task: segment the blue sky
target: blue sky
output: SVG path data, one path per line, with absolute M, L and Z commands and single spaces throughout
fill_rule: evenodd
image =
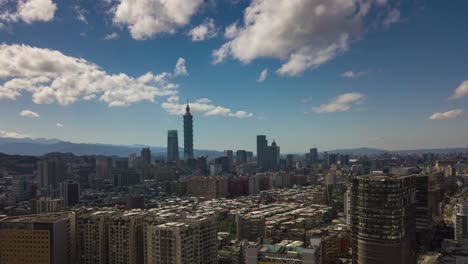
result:
M 167 130 L 178 129 L 181 143 L 183 104 L 188 97 L 194 110 L 195 148 L 208 149 L 255 149 L 255 134 L 266 134 L 270 140 L 275 139 L 283 152 L 304 152 L 315 145 L 321 150 L 367 146 L 394 150 L 399 149 L 461 147 L 468 145 L 468 59 L 468 2 L 461 0 L 446 1 L 324 0 L 237 0 L 91 0 L 60 1 L 54 0 L 0 1 L 0 123 L 0 135 L 41 137 L 92 143 L 166 145 Z

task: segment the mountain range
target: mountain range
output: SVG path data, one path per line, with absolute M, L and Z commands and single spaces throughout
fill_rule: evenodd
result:
M 0 153 L 15 155 L 20 155 L 41 156 L 51 152 L 68 153 L 72 153 L 76 155 L 94 155 L 117 156 L 125 157 L 132 153 L 139 154 L 144 145 L 117 145 L 89 143 L 75 143 L 63 141 L 56 139 L 48 139 L 40 138 L 36 139 L 30 138 L 4 138 L 0 137 Z M 379 155 L 387 153 L 413 154 L 432 153 L 443 153 L 466 152 L 467 148 L 424 149 L 408 150 L 396 150 L 391 151 L 374 148 L 356 148 L 352 149 L 337 149 L 328 151 L 328 153 L 353 154 L 356 155 Z M 215 150 L 206 150 L 194 149 L 194 156 L 206 156 L 213 158 L 223 156 L 224 152 Z M 165 157 L 167 152 L 166 147 L 149 146 L 154 157 Z M 183 148 L 179 148 L 179 153 L 183 156 Z

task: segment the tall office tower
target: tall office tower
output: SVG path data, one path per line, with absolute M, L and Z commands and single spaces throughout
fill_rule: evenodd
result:
M 338 154 L 332 153 L 328 154 L 327 157 L 328 157 L 326 161 L 328 167 L 329 166 L 330 166 L 337 163 L 338 161 Z
M 427 233 L 431 233 L 432 227 L 432 222 L 433 216 L 432 218 L 433 207 L 430 196 L 432 184 L 431 183 L 428 175 L 420 174 L 416 175 L 415 174 L 416 195 L 415 193 L 416 207 L 416 230 L 418 233 L 426 231 Z
M 85 209 L 77 213 L 77 255 L 78 263 L 85 264 L 107 264 L 109 256 L 109 246 L 108 242 L 110 218 L 121 213 L 111 209 L 101 210 L 97 211 L 93 209 Z
M 193 149 L 193 117 L 191 113 L 190 112 L 190 108 L 188 103 L 187 101 L 186 112 L 184 116 L 183 115 L 184 136 L 184 158 L 185 160 L 194 158 Z
M 295 155 L 291 154 L 288 154 L 286 157 L 286 168 L 289 170 L 293 169 L 295 165 Z
M 137 157 L 136 153 L 131 153 L 128 158 L 128 162 L 129 168 L 135 168 L 137 165 Z
M 455 240 L 465 246 L 468 244 L 468 201 L 464 200 L 457 204 L 456 207 L 455 236 Z
M 236 163 L 239 164 L 243 164 L 247 163 L 247 152 L 244 150 L 237 150 L 236 153 Z
M 224 150 L 224 156 L 228 158 L 230 162 L 231 163 L 232 163 L 234 159 L 233 150 Z
M 0 221 L 0 260 L 2 264 L 28 264 L 32 263 L 43 264 L 75 264 L 75 217 L 73 212 L 62 212 L 60 213 L 55 213 L 36 215 L 8 217 Z
M 110 221 L 109 230 L 109 263 L 128 264 L 135 264 L 143 262 L 143 219 L 145 215 L 142 211 L 128 211 L 124 213 L 125 214 L 113 216 Z
M 348 155 L 340 155 L 340 164 L 342 167 L 345 166 L 349 166 L 350 158 L 350 156 Z
M 262 168 L 266 167 L 265 166 L 266 156 L 268 148 L 268 142 L 265 135 L 257 135 L 257 167 Z
M 310 160 L 312 164 L 316 164 L 318 161 L 318 149 L 316 148 L 311 148 L 309 152 L 310 158 Z
M 368 264 L 372 263 L 391 264 L 395 263 L 408 264 L 412 264 L 416 263 L 416 239 L 415 235 L 416 229 L 415 211 L 416 211 L 414 198 L 415 192 L 415 176 L 366 175 L 357 177 L 352 180 L 351 195 L 351 223 L 353 264 Z
M 146 240 L 146 264 L 157 264 L 161 263 L 168 264 L 191 263 L 202 264 L 213 264 L 218 263 L 217 254 L 217 223 L 214 217 L 198 215 L 191 215 L 185 219 L 181 219 L 176 222 L 170 222 L 159 224 L 152 224 L 147 227 Z
M 141 164 L 142 166 L 146 166 L 151 164 L 151 150 L 148 148 L 143 148 L 141 151 Z
M 50 191 L 45 195 L 49 195 L 53 189 L 58 189 L 58 184 L 64 176 L 65 172 L 65 167 L 62 161 L 59 158 L 55 157 L 54 158 L 50 158 L 38 161 L 37 164 L 38 178 L 39 188 L 45 191 Z
M 280 147 L 278 146 L 277 145 L 275 141 L 273 141 L 271 145 L 267 148 L 266 163 L 266 167 L 270 170 L 274 171 L 278 171 L 280 167 Z
M 112 159 L 105 157 L 101 156 L 96 158 L 96 178 L 106 179 L 111 177 L 112 167 Z
M 68 181 L 63 182 L 59 185 L 61 185 L 60 192 L 61 190 L 61 195 L 63 198 L 65 208 L 66 207 L 72 207 L 77 204 L 79 203 L 80 193 L 80 187 L 79 183 L 72 181 L 68 180 Z
M 170 130 L 168 131 L 167 148 L 167 161 L 170 162 L 175 162 L 179 161 L 179 156 L 178 137 L 178 131 L 176 130 Z

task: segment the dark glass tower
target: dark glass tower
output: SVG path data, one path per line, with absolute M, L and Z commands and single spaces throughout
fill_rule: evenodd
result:
M 179 157 L 178 140 L 178 135 L 177 130 L 170 130 L 168 131 L 167 150 L 167 161 L 171 162 L 178 161 L 179 161 Z
M 186 112 L 183 118 L 184 124 L 184 158 L 185 160 L 194 158 L 193 149 L 193 117 L 190 112 L 190 108 L 188 102 L 187 103 Z

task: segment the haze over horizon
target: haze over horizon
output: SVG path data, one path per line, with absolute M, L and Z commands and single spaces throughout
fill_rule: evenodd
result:
M 132 12 L 128 0 L 75 1 L 27 0 L 22 4 L 7 0 L 0 3 L 0 137 L 54 138 L 77 143 L 166 146 L 167 130 L 177 129 L 182 143 L 182 117 L 187 97 L 194 114 L 194 149 L 255 149 L 255 135 L 264 134 L 271 140 L 275 139 L 283 153 L 302 153 L 315 146 L 322 150 L 368 147 L 390 150 L 465 147 L 468 143 L 467 101 L 468 97 L 468 34 L 460 34 L 468 28 L 466 13 L 468 2 L 460 0 L 447 2 L 414 0 L 402 2 L 379 0 L 321 1 L 277 1 L 275 6 L 268 5 L 269 0 L 240 1 L 224 0 L 174 0 L 172 5 L 159 0 L 140 0 L 133 2 L 136 7 Z M 310 16 L 303 10 L 314 10 L 315 16 Z

